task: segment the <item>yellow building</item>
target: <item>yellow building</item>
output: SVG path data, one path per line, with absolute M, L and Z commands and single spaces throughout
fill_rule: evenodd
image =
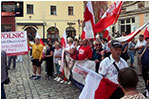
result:
M 84 8 L 84 6 L 83 1 L 24 1 L 24 16 L 22 17 L 16 17 L 16 31 L 22 31 L 26 30 L 28 34 L 28 35 L 33 36 L 38 32 L 38 33 L 42 39 L 43 38 L 46 39 L 50 37 L 53 40 L 60 39 L 64 33 L 65 31 L 67 35 L 72 37 L 75 38 L 75 36 L 78 37 L 81 35 L 82 28 L 80 24 L 83 20 Z

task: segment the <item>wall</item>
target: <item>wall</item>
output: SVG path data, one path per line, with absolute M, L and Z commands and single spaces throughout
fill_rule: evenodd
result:
M 16 18 L 16 22 L 19 23 L 46 23 L 45 30 L 45 37 L 47 37 L 47 29 L 52 26 L 56 26 L 58 28 L 60 37 L 62 37 L 63 34 L 65 30 L 68 26 L 67 23 L 70 22 L 74 23 L 76 24 L 71 27 L 74 27 L 76 31 L 76 34 L 79 35 L 78 30 L 79 30 L 78 25 L 78 19 L 83 20 L 83 14 L 84 10 L 83 1 L 24 1 L 24 17 L 20 17 Z M 34 6 L 34 14 L 27 14 L 27 7 L 26 9 L 27 4 L 33 4 Z M 50 15 L 50 5 L 56 5 L 57 13 L 57 15 Z M 74 8 L 74 14 L 73 16 L 69 16 L 68 13 L 68 6 L 73 6 Z M 36 26 L 40 29 L 37 30 L 40 36 L 43 37 L 43 26 Z M 22 27 L 24 26 L 18 25 L 17 26 L 17 30 L 22 30 Z M 81 29 L 80 27 L 80 31 L 81 33 Z M 31 15 L 31 19 L 30 17 Z

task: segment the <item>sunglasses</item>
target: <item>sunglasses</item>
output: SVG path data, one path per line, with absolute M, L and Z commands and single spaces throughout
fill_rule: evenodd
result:
M 96 44 L 96 46 L 101 46 L 101 44 Z

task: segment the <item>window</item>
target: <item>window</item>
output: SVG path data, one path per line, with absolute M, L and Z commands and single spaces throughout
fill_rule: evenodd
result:
M 70 6 L 68 8 L 68 15 L 73 15 L 73 8 L 74 7 Z
M 134 22 L 135 24 L 135 18 L 134 17 L 132 18 L 121 19 L 120 22 L 120 31 L 122 35 L 122 32 L 126 32 L 126 34 L 130 34 L 131 32 L 131 26 Z
M 74 27 L 67 27 L 66 30 L 67 37 L 72 37 L 74 39 L 76 35 L 76 29 L 75 31 Z
M 125 22 L 126 21 L 122 19 L 121 22 L 121 24 L 124 24 Z
M 132 23 L 135 23 L 135 18 L 132 18 Z
M 138 8 L 140 8 L 144 7 L 144 2 L 146 1 L 141 1 L 139 2 L 138 3 Z
M 126 19 L 126 23 L 130 23 L 130 19 L 128 19 L 130 18 Z
M 47 34 L 47 38 L 51 38 L 51 41 L 54 42 L 54 41 L 59 39 L 59 30 L 55 27 L 50 27 L 49 29 L 48 27 Z
M 8 32 L 12 30 L 12 25 L 10 24 L 1 24 L 1 32 Z
M 33 5 L 29 4 L 27 4 L 27 14 L 33 14 L 34 12 Z
M 50 6 L 50 11 L 51 15 L 56 15 L 56 6 Z

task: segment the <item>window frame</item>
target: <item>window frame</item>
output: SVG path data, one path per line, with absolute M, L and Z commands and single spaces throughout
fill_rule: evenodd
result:
M 32 4 L 27 4 L 26 8 L 27 6 L 27 14 L 34 14 L 34 5 Z M 32 13 L 28 13 L 28 6 L 32 6 Z
M 50 5 L 50 15 L 57 15 L 57 9 L 56 5 Z M 52 14 L 52 7 L 55 7 L 55 14 Z
M 130 29 L 131 27 L 131 25 L 135 23 L 135 17 L 128 17 L 130 18 L 121 19 L 119 20 L 120 28 L 120 32 L 122 33 L 121 25 L 122 26 L 124 26 L 125 32 L 127 32 L 127 26 L 130 25 Z M 127 19 L 130 19 L 130 22 L 128 24 Z M 124 20 L 124 23 L 122 25 L 121 21 Z M 134 22 L 132 22 L 132 19 L 134 19 Z M 128 34 L 130 34 L 130 33 L 126 33 Z M 131 29 L 130 30 L 131 33 Z
M 73 6 L 68 6 L 68 12 L 68 16 L 74 16 L 74 7 Z M 70 9 L 72 7 L 72 14 L 69 13 L 69 9 L 70 11 L 69 7 Z

